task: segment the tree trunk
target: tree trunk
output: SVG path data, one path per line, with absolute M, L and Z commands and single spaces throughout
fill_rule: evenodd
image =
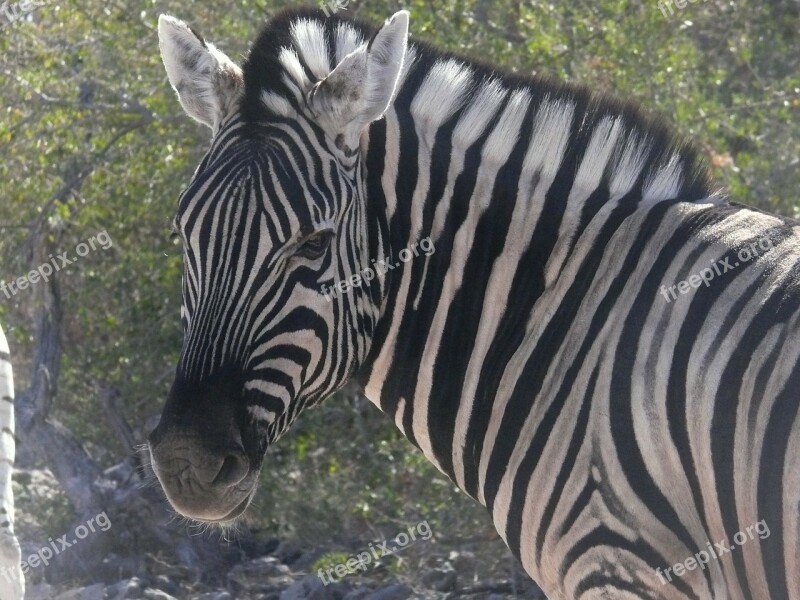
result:
M 69 546 L 56 539 L 54 555 L 46 571 L 47 579 L 53 583 L 76 577 L 108 582 L 143 573 L 143 556 L 149 553 L 166 556 L 168 561 L 188 571 L 193 579 L 215 580 L 223 577 L 232 552 L 221 540 L 208 536 L 190 535 L 166 502 L 145 457 L 137 455 L 134 449 L 139 442 L 123 414 L 121 397 L 117 389 L 109 385 L 103 386 L 102 403 L 109 428 L 120 441 L 125 453 L 120 464 L 103 472 L 72 432 L 51 417 L 51 410 L 57 399 L 58 377 L 60 371 L 62 310 L 57 277 L 37 285 L 35 354 L 29 388 L 16 396 L 17 434 L 21 444 L 43 459 L 59 483 L 76 513 L 74 525 L 62 538 Z M 34 263 L 49 254 L 42 235 L 34 243 Z M 49 542 L 43 542 L 39 554 L 46 553 Z

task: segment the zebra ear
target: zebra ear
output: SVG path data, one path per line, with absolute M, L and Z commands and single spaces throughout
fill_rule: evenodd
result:
M 345 57 L 328 76 L 311 90 L 310 105 L 320 124 L 331 129 L 334 134 L 345 134 L 345 144 L 351 147 L 357 146 L 358 138 L 365 127 L 383 116 L 393 100 L 402 70 L 407 48 L 409 12 L 400 10 L 387 21 L 368 43 L 364 44 Z
M 168 15 L 160 15 L 158 24 L 159 44 L 161 55 L 170 83 L 177 93 L 182 106 L 189 116 L 215 130 L 223 119 L 230 113 L 243 88 L 242 71 L 234 62 L 212 44 L 208 43 L 184 22 Z

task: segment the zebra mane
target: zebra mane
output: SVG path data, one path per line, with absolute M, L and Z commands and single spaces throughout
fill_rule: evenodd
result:
M 524 112 L 537 111 L 531 134 L 538 155 L 525 157 L 527 165 L 549 175 L 572 161 L 576 172 L 575 186 L 605 177 L 611 196 L 622 197 L 640 180 L 643 199 L 656 201 L 678 198 L 685 201 L 698 201 L 713 195 L 708 170 L 696 147 L 673 131 L 663 120 L 645 114 L 636 103 L 591 91 L 587 86 L 562 82 L 552 78 L 512 74 L 470 58 L 443 51 L 412 37 L 395 101 L 420 95 L 413 104 L 414 117 L 436 127 L 461 114 L 480 119 L 481 114 L 492 115 L 504 101 L 520 114 L 498 121 L 495 127 L 507 126 L 509 136 L 491 136 L 496 145 L 514 143 Z M 315 83 L 326 77 L 345 56 L 374 35 L 376 27 L 338 14 L 328 15 L 320 9 L 302 7 L 283 10 L 267 22 L 253 45 L 243 67 L 245 89 L 242 101 L 242 117 L 253 123 L 277 117 L 290 118 L 302 109 L 305 95 Z

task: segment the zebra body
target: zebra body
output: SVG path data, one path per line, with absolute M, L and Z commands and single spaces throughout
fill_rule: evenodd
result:
M 505 76 L 416 42 L 406 45 L 407 15 L 399 13 L 376 34 L 366 26 L 315 11 L 291 11 L 269 21 L 242 69 L 175 19 L 161 18 L 159 32 L 167 74 L 188 113 L 214 130 L 212 146 L 180 200 L 176 225 L 186 245 L 183 318 L 186 338 L 175 384 L 150 446 L 156 471 L 173 506 L 187 516 L 215 522 L 239 516 L 251 499 L 264 453 L 305 407 L 320 402 L 352 377 L 432 463 L 489 510 L 501 536 L 550 598 L 667 599 L 800 598 L 800 414 L 800 231 L 798 223 L 735 205 L 713 193 L 693 151 L 626 104 L 593 96 L 580 88 Z M 710 551 L 739 532 L 749 537 L 718 557 Z M 356 278 L 386 256 L 390 267 L 371 280 Z M 425 238 L 436 251 L 396 261 Z M 173 482 L 195 476 L 198 492 L 189 495 Z M 319 291 L 350 280 L 348 292 L 328 297 Z M 205 468 L 171 469 L 170 464 L 200 464 Z
M 8 344 L 4 332 L 0 326 L 0 600 L 22 600 L 24 593 L 24 578 L 21 568 L 21 552 L 19 543 L 14 533 L 14 501 L 12 489 L 12 475 L 15 458 L 15 446 L 14 389 L 12 369 Z

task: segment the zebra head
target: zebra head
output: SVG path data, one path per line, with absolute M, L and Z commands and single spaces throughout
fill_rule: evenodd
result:
M 213 130 L 212 145 L 180 198 L 174 226 L 184 243 L 184 265 L 182 317 L 184 340 L 176 376 L 159 424 L 148 438 L 153 468 L 173 508 L 190 519 L 226 523 L 243 513 L 253 498 L 266 448 L 282 434 L 304 408 L 317 403 L 341 387 L 366 357 L 387 285 L 382 277 L 339 294 L 330 291 L 337 282 L 349 281 L 385 250 L 385 227 L 375 208 L 366 205 L 362 141 L 369 124 L 381 118 L 394 98 L 407 49 L 408 13 L 399 11 L 369 39 L 346 21 L 317 12 L 282 23 L 274 18 L 242 68 L 180 21 L 163 15 L 159 22 L 160 49 L 168 78 L 187 114 Z M 336 53 L 329 53 L 325 40 L 336 39 Z M 262 51 L 269 43 L 275 46 L 274 56 Z

